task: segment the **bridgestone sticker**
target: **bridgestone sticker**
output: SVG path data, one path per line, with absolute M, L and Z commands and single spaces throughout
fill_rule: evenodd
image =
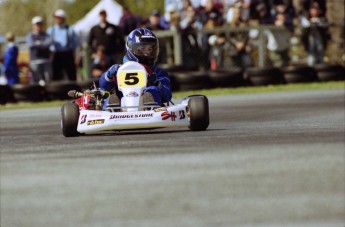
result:
M 111 114 L 110 119 L 140 119 L 151 118 L 153 117 L 153 113 L 150 113 L 146 114 L 130 114 L 116 115 L 112 115 Z

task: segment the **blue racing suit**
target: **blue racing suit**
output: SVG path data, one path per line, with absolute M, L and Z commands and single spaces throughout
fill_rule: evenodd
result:
M 20 82 L 19 77 L 19 69 L 17 63 L 18 51 L 19 51 L 17 46 L 14 43 L 10 42 L 8 44 L 4 54 L 4 58 L 3 69 L 5 76 L 6 76 L 8 85 L 12 85 L 17 84 Z
M 148 92 L 153 95 L 155 101 L 158 105 L 162 105 L 162 103 L 168 102 L 171 100 L 172 96 L 169 74 L 164 70 L 155 66 L 151 67 L 148 67 L 144 65 L 147 70 L 149 74 L 148 80 L 148 84 L 143 93 Z M 108 91 L 112 91 L 114 88 L 116 92 L 120 99 L 123 96 L 122 93 L 118 91 L 116 81 L 116 75 L 118 70 L 121 65 L 119 64 L 115 64 L 110 67 L 107 71 L 103 73 L 99 81 L 99 85 L 101 89 Z M 126 55 L 123 59 L 123 63 L 130 61 Z

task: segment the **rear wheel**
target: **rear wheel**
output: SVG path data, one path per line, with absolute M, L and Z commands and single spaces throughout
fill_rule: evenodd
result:
M 62 107 L 61 111 L 62 117 L 61 121 L 62 132 L 65 137 L 70 137 L 79 136 L 79 131 L 78 133 L 77 128 L 79 117 L 79 108 L 77 104 L 73 103 L 65 103 Z
M 190 120 L 190 123 L 189 128 L 193 131 L 201 131 L 206 130 L 209 124 L 209 109 L 208 100 L 206 96 L 191 96 L 188 103 L 188 108 L 189 108 L 188 112 Z

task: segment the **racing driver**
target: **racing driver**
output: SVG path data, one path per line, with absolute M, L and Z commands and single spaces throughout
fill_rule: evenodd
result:
M 135 61 L 142 64 L 148 72 L 148 84 L 144 91 L 144 104 L 150 102 L 154 102 L 160 105 L 171 100 L 172 96 L 169 76 L 167 72 L 160 68 L 156 67 L 156 64 L 159 52 L 159 43 L 155 34 L 147 28 L 137 28 L 128 35 L 126 43 L 126 54 L 123 59 L 123 63 L 130 61 Z M 116 82 L 116 75 L 118 70 L 121 65 L 119 64 L 115 64 L 103 73 L 99 81 L 100 88 L 110 92 L 115 88 L 115 94 L 111 95 L 109 99 L 106 101 L 105 106 L 108 104 L 119 104 L 119 100 L 123 95 L 118 90 Z

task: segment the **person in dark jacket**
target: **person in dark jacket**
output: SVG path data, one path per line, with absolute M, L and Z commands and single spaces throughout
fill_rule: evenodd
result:
M 301 17 L 301 23 L 303 28 L 302 40 L 308 53 L 308 65 L 312 66 L 316 64 L 323 63 L 324 61 L 325 52 L 327 45 L 328 41 L 330 37 L 328 27 L 329 29 L 329 25 L 326 18 L 321 15 L 320 6 L 315 2 L 310 8 L 308 17 Z
M 120 56 L 122 56 L 124 52 L 124 35 L 122 30 L 120 27 L 110 23 L 106 20 L 107 16 L 106 10 L 102 9 L 99 13 L 100 22 L 96 25 L 91 28 L 88 39 L 88 45 L 91 49 L 94 57 L 98 46 L 104 46 L 107 57 L 113 60 L 113 63 L 118 63 L 120 60 Z
M 146 69 L 149 75 L 147 87 L 144 91 L 144 96 L 160 105 L 171 100 L 172 96 L 169 74 L 161 68 L 156 67 L 156 64 L 159 52 L 159 43 L 155 34 L 147 28 L 139 28 L 132 31 L 127 38 L 126 48 L 127 52 L 123 59 L 123 62 L 134 61 L 142 64 Z M 109 91 L 115 90 L 118 99 L 122 97 L 122 93 L 118 91 L 116 80 L 117 71 L 121 65 L 119 64 L 114 64 L 104 73 L 102 75 L 99 81 L 100 88 Z M 109 99 L 111 99 L 111 95 Z
M 160 14 L 158 10 L 153 10 L 149 18 L 149 20 L 146 24 L 146 28 L 152 31 L 163 30 L 165 29 L 160 25 Z
M 7 84 L 10 85 L 18 84 L 20 82 L 19 79 L 19 69 L 17 64 L 17 60 L 19 51 L 17 46 L 14 41 L 15 41 L 15 36 L 10 32 L 6 33 L 7 45 L 4 54 L 4 59 L 3 70 L 7 80 Z
M 133 30 L 139 27 L 141 22 L 143 18 L 142 18 L 139 16 L 133 14 L 128 7 L 124 7 L 123 13 L 120 19 L 119 25 L 123 31 L 124 35 L 126 36 Z
M 29 33 L 26 38 L 26 41 L 29 48 L 30 56 L 30 69 L 32 73 L 32 83 L 43 85 L 47 82 L 51 81 L 52 78 L 51 73 L 51 67 L 49 46 L 52 44 L 52 40 L 49 36 L 43 29 L 43 19 L 39 16 L 35 16 L 32 20 L 32 32 Z

